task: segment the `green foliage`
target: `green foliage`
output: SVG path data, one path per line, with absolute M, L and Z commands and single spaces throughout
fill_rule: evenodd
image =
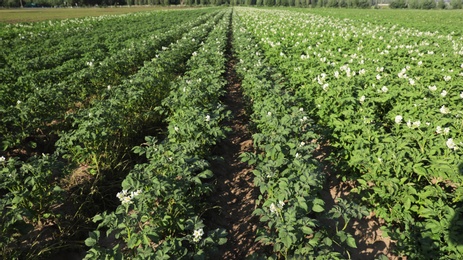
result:
M 420 1 L 418 0 L 409 0 L 408 3 L 408 8 L 413 9 L 420 9 L 421 5 L 420 7 Z
M 264 0 L 264 3 L 262 3 L 266 6 L 274 6 L 275 4 L 275 0 Z
M 438 0 L 436 6 L 437 9 L 445 9 L 446 7 L 446 2 L 445 4 L 444 0 Z
M 405 0 L 394 0 L 390 2 L 389 7 L 393 9 L 400 9 L 407 8 L 407 2 L 406 4 Z
M 3 150 L 28 149 L 41 140 L 41 136 L 49 137 L 69 128 L 71 123 L 69 119 L 80 109 L 86 106 L 93 100 L 101 99 L 107 92 L 108 87 L 120 85 L 126 77 L 137 72 L 144 62 L 152 59 L 163 46 L 180 38 L 188 29 L 185 25 L 179 26 L 180 22 L 174 19 L 181 17 L 192 19 L 201 13 L 185 15 L 177 14 L 169 18 L 175 20 L 166 26 L 162 25 L 168 19 L 169 15 L 153 15 L 149 12 L 143 15 L 125 15 L 126 21 L 120 17 L 93 19 L 88 18 L 48 24 L 43 22 L 29 27 L 18 27 L 16 34 L 2 40 L 3 47 L 12 46 L 5 54 L 5 64 L 15 64 L 2 71 L 7 75 L 14 75 L 14 77 L 7 77 L 1 86 L 2 98 L 0 102 L 1 123 L 0 130 L 0 140 Z M 139 28 L 136 33 L 127 29 L 129 24 Z M 36 48 L 25 47 L 21 41 L 27 41 L 27 46 L 40 46 Z M 86 28 L 98 27 L 90 33 L 86 32 Z M 122 32 L 112 33 L 117 26 Z M 24 40 L 18 35 L 28 35 Z M 78 23 L 83 27 L 75 27 Z M 151 33 L 157 33 L 155 38 Z
M 249 13 L 239 12 L 239 18 L 234 20 L 234 29 L 235 49 L 240 62 L 237 67 L 238 72 L 242 79 L 242 86 L 245 96 L 252 101 L 251 106 L 253 113 L 250 117 L 255 124 L 256 131 L 253 135 L 254 147 L 258 150 L 254 153 L 246 153 L 242 155 L 242 160 L 254 166 L 254 182 L 260 191 L 257 208 L 254 212 L 266 226 L 259 231 L 257 240 L 274 248 L 271 257 L 296 258 L 325 257 L 329 259 L 340 259 L 348 256 L 348 248 L 356 247 L 354 237 L 343 229 L 336 227 L 322 227 L 318 219 L 322 216 L 329 218 L 339 218 L 339 214 L 326 213 L 325 202 L 319 197 L 319 193 L 323 187 L 324 177 L 312 155 L 315 148 L 312 141 L 318 136 L 313 132 L 313 122 L 309 119 L 307 110 L 299 106 L 300 101 L 294 95 L 288 85 L 284 83 L 286 79 L 269 65 L 262 49 L 253 40 L 255 36 L 251 34 L 252 20 L 248 18 Z M 344 207 L 345 211 L 357 212 L 354 208 L 359 206 L 351 204 Z M 333 243 L 340 245 L 342 254 L 332 248 Z M 285 57 L 283 53 L 279 52 L 278 57 Z M 354 215 L 362 218 L 364 209 L 361 214 Z M 346 219 L 351 217 L 345 212 Z
M 18 140 L 10 143 L 7 137 L 1 139 L 9 152 L 0 157 L 2 183 L 0 189 L 2 196 L 0 202 L 4 209 L 0 222 L 3 234 L 9 234 L 0 243 L 1 255 L 10 258 L 31 258 L 75 245 L 67 245 L 61 239 L 69 239 L 80 224 L 75 219 L 84 219 L 87 210 L 93 206 L 77 205 L 78 210 L 70 215 L 67 211 L 74 207 L 68 197 L 72 191 L 63 191 L 60 186 L 68 174 L 67 169 L 75 166 L 74 162 L 78 163 L 90 173 L 97 175 L 90 190 L 82 189 L 82 194 L 71 194 L 83 200 L 104 191 L 94 185 L 101 184 L 100 180 L 110 176 L 101 176 L 102 170 L 120 169 L 124 172 L 127 158 L 134 143 L 139 144 L 140 136 L 164 118 L 161 101 L 170 94 L 170 82 L 186 69 L 185 63 L 202 43 L 216 24 L 225 14 L 214 11 L 186 12 L 180 11 L 175 14 L 155 15 L 157 22 L 170 19 L 177 19 L 176 15 L 184 17 L 182 26 L 178 26 L 178 21 L 163 27 L 165 31 L 156 31 L 146 18 L 154 15 L 150 12 L 142 15 L 127 15 L 123 17 L 101 18 L 100 30 L 102 42 L 104 29 L 112 23 L 113 28 L 119 21 L 138 26 L 137 21 L 144 20 L 150 29 L 140 27 L 137 33 L 126 32 L 126 36 L 112 35 L 116 43 L 110 45 L 114 53 L 106 58 L 97 50 L 106 48 L 102 45 L 95 51 L 90 43 L 87 49 L 74 49 L 79 54 L 81 50 L 85 55 L 76 59 L 84 74 L 78 79 L 69 78 L 69 85 L 86 82 L 91 89 L 92 95 L 65 88 L 62 83 L 50 84 L 60 87 L 62 92 L 51 92 L 46 88 L 32 89 L 34 80 L 20 82 L 24 88 L 8 92 L 14 97 L 2 99 L 2 106 L 23 116 L 7 118 L 12 124 L 0 129 L 7 131 L 14 129 L 11 125 L 20 126 L 23 132 L 13 133 Z M 30 156 L 27 149 L 19 154 L 27 160 L 12 157 L 15 146 L 24 144 L 23 138 L 36 141 L 28 136 L 32 129 L 47 137 L 52 133 L 36 128 L 41 126 L 40 121 L 49 122 L 54 119 L 61 120 L 65 113 L 73 125 L 56 122 L 43 124 L 60 130 L 59 150 L 52 155 Z M 210 187 L 202 184 L 202 180 L 210 178 L 211 174 L 204 159 L 185 155 L 179 162 L 181 172 L 191 171 L 192 175 L 186 178 L 182 190 L 193 193 L 198 197 L 210 191 Z M 43 40 L 69 36 L 73 33 L 78 33 L 82 28 L 74 28 L 76 23 L 81 23 L 89 28 L 98 26 L 97 19 L 76 19 L 71 27 L 65 22 L 38 24 L 28 27 L 18 27 L 20 32 L 42 30 Z M 204 120 L 198 120 L 203 126 L 199 129 L 208 129 L 210 133 L 197 136 L 198 141 L 209 146 L 224 136 L 223 129 L 218 127 L 219 122 L 226 114 L 222 109 L 214 110 L 221 115 L 213 114 L 209 124 L 204 125 Z M 202 245 L 206 249 L 225 242 L 222 230 L 210 230 Z M 134 248 L 150 239 L 148 233 L 126 239 L 128 246 Z M 184 204 L 178 203 L 179 209 L 170 204 L 172 216 L 164 223 L 171 228 L 175 227 L 175 214 L 184 211 Z M 113 75 L 120 75 L 108 87 L 104 73 L 109 66 L 113 66 Z M 66 112 L 65 108 L 74 107 L 76 94 L 87 101 Z M 10 63 L 15 51 L 26 54 L 19 46 L 4 57 Z M 218 95 L 217 85 L 224 82 L 214 78 L 202 84 L 215 84 Z M 1 43 L 8 44 L 25 39 L 15 39 L 15 34 Z M 30 55 L 37 55 L 37 65 L 45 60 L 31 48 Z M 130 214 L 130 218 L 123 219 L 123 223 L 135 223 L 136 217 Z M 99 235 L 96 231 L 87 242 L 91 246 Z M 20 96 L 36 90 L 28 99 L 15 100 Z M 40 79 L 32 70 L 26 77 Z M 174 239 L 172 247 L 179 248 L 179 240 Z M 139 255 L 149 255 L 149 246 Z M 56 57 L 51 53 L 48 57 L 52 57 L 50 64 L 54 64 Z M 31 42 L 38 36 L 29 32 Z M 105 249 L 95 254 L 103 255 L 109 252 Z M 50 65 L 47 71 L 60 71 Z M 223 58 L 214 57 L 215 62 L 223 62 Z M 80 80 L 84 79 L 95 80 L 96 84 Z M 37 144 L 30 142 L 31 148 L 36 150 Z M 96 54 L 103 56 L 95 56 L 89 63 L 89 57 Z M 209 111 L 197 110 L 195 115 Z M 139 216 L 141 222 L 148 220 L 143 216 Z M 13 72 L 22 67 L 17 67 L 10 68 Z M 65 100 L 52 100 L 58 96 Z M 14 102 L 15 106 L 9 106 L 7 102 Z M 69 160 L 63 159 L 62 154 L 67 155 Z M 201 188 L 191 188 L 193 183 Z M 65 213 L 61 207 L 66 202 Z M 85 86 L 78 87 L 85 93 Z M 163 156 L 165 164 L 170 162 Z M 57 58 L 63 57 L 58 51 Z M 189 160 L 189 168 L 184 160 Z M 224 71 L 218 70 L 216 76 Z M 139 70 L 140 63 L 145 65 Z M 66 49 L 66 45 L 57 48 Z M 193 126 L 190 130 L 199 130 Z M 117 250 L 111 252 L 119 255 Z M 134 39 L 136 35 L 143 37 Z M 198 251 L 197 255 L 205 254 Z M 68 32 L 73 27 L 74 31 Z
M 336 0 L 328 0 L 327 5 L 325 6 L 330 7 L 338 7 L 338 1 Z
M 20 239 L 25 239 L 29 233 L 38 228 L 42 228 L 47 223 L 52 223 L 59 228 L 62 221 L 61 214 L 56 208 L 64 202 L 64 192 L 55 179 L 62 176 L 58 174 L 63 172 L 64 165 L 55 156 L 43 155 L 42 156 L 32 157 L 26 162 L 22 162 L 16 158 L 10 158 L 6 161 L 0 162 L 0 191 L 6 194 L 1 197 L 0 202 L 2 206 L 3 212 L 0 216 L 0 229 L 3 235 L 0 240 L 0 251 L 4 257 L 9 258 L 21 257 L 26 258 L 33 257 L 35 254 L 42 253 L 41 250 L 46 249 L 45 244 L 41 248 L 29 242 L 31 244 L 21 245 Z M 44 239 L 40 234 L 37 239 Z
M 270 80 L 253 81 L 252 89 L 258 91 L 269 85 L 279 93 L 278 98 L 270 98 L 271 91 L 265 88 L 266 98 L 272 105 L 257 106 L 258 96 L 252 98 L 260 117 L 267 119 L 258 122 L 258 131 L 276 133 L 279 138 L 287 137 L 278 129 L 283 125 L 283 115 L 292 115 L 289 111 L 278 107 L 270 110 L 274 104 L 284 103 L 287 109 L 295 104 L 286 99 L 285 90 L 306 110 L 319 128 L 311 130 L 328 138 L 335 151 L 331 159 L 337 162 L 342 178 L 357 183 L 351 192 L 356 193 L 363 199 L 362 205 L 348 205 L 352 210 L 343 211 L 356 217 L 365 213 L 361 208 L 366 207 L 386 222 L 382 230 L 397 242 L 396 253 L 414 258 L 453 259 L 462 257 L 460 238 L 450 238 L 457 234 L 449 230 L 462 228 L 452 220 L 458 219 L 462 204 L 460 148 L 462 138 L 461 117 L 462 113 L 461 100 L 463 96 L 458 88 L 462 83 L 463 66 L 458 53 L 452 50 L 453 42 L 459 35 L 431 33 L 388 25 L 369 26 L 357 20 L 346 20 L 288 11 L 270 12 L 264 11 L 252 12 L 243 9 L 240 13 L 243 26 L 257 42 L 259 56 L 263 61 L 255 61 L 250 64 L 265 64 L 258 69 L 272 68 L 275 76 L 286 84 L 272 84 Z M 255 145 L 261 149 L 256 155 L 246 157 L 247 161 L 257 162 L 256 170 L 259 174 L 267 174 L 287 177 L 281 167 L 293 159 L 285 154 L 288 149 L 273 138 L 254 135 Z M 275 184 L 264 178 L 255 178 L 265 194 L 261 199 L 268 208 L 277 213 L 284 212 L 292 205 L 281 190 L 279 181 Z M 347 234 L 340 233 L 329 237 L 353 245 Z M 259 124 L 271 119 L 265 117 L 265 111 L 271 112 L 271 118 L 278 118 L 266 129 Z M 322 210 L 318 203 L 308 207 L 316 213 Z M 292 238 L 276 248 L 281 249 L 293 242 Z M 278 240 L 266 239 L 268 243 L 279 244 Z M 272 145 L 267 148 L 262 140 L 269 141 Z M 263 167 L 258 164 L 262 162 L 272 161 Z M 284 144 L 290 146 L 290 139 L 284 139 Z M 244 75 L 250 74 L 248 64 Z M 279 199 L 285 203 L 279 209 Z M 292 36 L 281 37 L 290 31 Z M 265 215 L 265 222 L 273 219 Z M 409 45 L 415 41 L 423 44 Z M 272 227 L 278 226 L 278 222 L 272 223 Z M 288 186 L 286 179 L 282 187 Z
M 462 9 L 463 6 L 463 2 L 460 0 L 450 0 L 450 5 L 451 9 Z
M 205 20 L 194 21 L 188 26 L 184 26 L 181 31 L 190 29 L 186 36 L 168 47 L 162 47 L 161 51 L 156 54 L 157 58 L 145 63 L 143 68 L 120 85 L 107 89 L 107 94 L 105 98 L 94 102 L 89 108 L 81 110 L 77 115 L 73 115 L 73 124 L 75 129 L 61 134 L 61 138 L 57 143 L 60 152 L 79 164 L 87 164 L 93 169 L 95 174 L 99 174 L 102 169 L 110 169 L 115 168 L 128 152 L 131 143 L 139 137 L 146 128 L 161 125 L 162 116 L 159 109 L 161 102 L 169 92 L 169 84 L 183 69 L 182 65 L 205 37 L 217 17 L 200 26 L 192 27 Z
M 431 0 L 421 0 L 420 3 L 421 10 L 422 9 L 433 9 L 437 6 L 436 5 L 435 1 Z
M 191 32 L 188 37 L 183 38 L 186 43 L 192 44 L 193 49 L 185 48 L 181 41 L 177 43 L 181 50 L 188 52 L 187 70 L 183 76 L 171 81 L 169 95 L 163 101 L 161 111 L 165 114 L 168 125 L 165 139 L 158 143 L 156 138 L 147 136 L 144 144 L 133 148 L 134 152 L 146 157 L 146 163 L 137 164 L 122 183 L 122 191 L 116 195 L 122 202 L 114 212 L 96 215 L 94 221 L 99 223 L 98 229 L 90 233 L 85 245 L 91 247 L 85 259 L 106 258 L 138 258 L 147 259 L 176 258 L 203 259 L 216 250 L 218 246 L 226 242 L 226 232 L 222 229 L 213 229 L 206 227 L 200 217 L 205 210 L 202 199 L 213 190 L 208 180 L 214 176 L 205 158 L 210 154 L 211 147 L 224 137 L 225 129 L 219 124 L 228 115 L 218 99 L 222 96 L 225 83 L 222 77 L 225 65 L 224 52 L 230 15 L 230 11 L 219 13 L 215 19 Z M 102 242 L 109 237 L 114 237 L 116 242 L 109 246 Z M 171 47 L 173 54 L 178 51 Z

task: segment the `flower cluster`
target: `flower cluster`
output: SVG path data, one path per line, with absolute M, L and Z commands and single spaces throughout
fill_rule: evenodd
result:
M 204 234 L 204 232 L 202 228 L 196 230 L 194 230 L 193 235 L 193 240 L 195 243 L 199 242 L 201 238 Z
M 446 108 L 444 104 L 440 109 L 440 111 L 442 114 L 446 114 L 450 113 L 450 111 L 447 107 Z
M 407 122 L 407 126 L 410 128 L 419 128 L 421 124 L 420 120 L 413 122 L 410 121 L 412 120 L 408 120 Z
M 116 197 L 120 200 L 122 204 L 131 204 L 133 203 L 132 199 L 140 194 L 141 194 L 141 190 L 133 191 L 129 193 L 127 190 L 122 190 L 122 191 L 117 193 Z
M 449 138 L 446 142 L 447 147 L 450 149 L 457 150 L 458 148 L 458 147 L 455 143 L 452 138 Z
M 284 202 L 280 200 L 276 206 L 275 203 L 272 203 L 270 206 L 270 212 L 273 214 L 275 214 L 284 207 L 285 203 Z
M 449 134 L 450 128 L 446 127 L 442 129 L 442 127 L 441 126 L 437 126 L 436 128 L 436 132 L 437 134 L 441 134 L 443 133 L 445 135 Z

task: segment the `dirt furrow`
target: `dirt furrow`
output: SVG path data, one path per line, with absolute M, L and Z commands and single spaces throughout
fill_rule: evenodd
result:
M 245 163 L 241 162 L 240 155 L 245 152 L 249 152 L 253 151 L 251 134 L 248 128 L 249 117 L 246 113 L 244 101 L 240 86 L 242 86 L 234 68 L 236 61 L 232 51 L 232 28 L 230 27 L 228 39 L 227 54 L 228 60 L 225 75 L 228 82 L 226 88 L 227 94 L 222 100 L 232 113 L 230 119 L 225 122 L 224 125 L 231 128 L 227 138 L 217 145 L 214 151 L 214 155 L 221 158 L 212 162 L 211 165 L 216 177 L 216 192 L 211 196 L 212 204 L 216 206 L 218 215 L 209 217 L 210 224 L 219 227 L 225 228 L 228 233 L 228 240 L 226 244 L 219 249 L 219 255 L 221 259 L 243 259 L 247 256 L 261 249 L 260 245 L 255 242 L 256 231 L 258 227 L 259 219 L 251 214 L 255 208 L 255 203 L 258 193 L 253 184 L 253 180 L 252 167 Z

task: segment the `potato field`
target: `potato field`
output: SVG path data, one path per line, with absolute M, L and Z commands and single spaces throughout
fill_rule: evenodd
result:
M 194 9 L 160 10 L 111 15 L 0 25 L 0 255 L 5 259 L 149 259 L 463 259 L 463 35 L 462 21 L 452 25 L 463 13 L 450 11 L 363 10 L 357 15 L 354 10 L 327 9 L 226 7 L 206 7 Z

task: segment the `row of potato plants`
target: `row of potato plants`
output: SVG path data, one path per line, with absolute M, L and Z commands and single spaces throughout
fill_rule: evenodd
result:
M 62 188 L 67 184 L 61 180 L 69 178 L 77 164 L 84 168 L 87 173 L 98 174 L 102 165 L 106 165 L 105 170 L 112 171 L 123 168 L 117 164 L 128 159 L 123 156 L 130 156 L 130 148 L 137 143 L 145 132 L 153 132 L 153 128 L 160 127 L 162 116 L 155 106 L 161 106 L 161 102 L 169 93 L 169 82 L 186 70 L 184 64 L 223 15 L 216 12 L 183 24 L 186 34 L 178 40 L 161 49 L 150 62 L 146 62 L 139 72 L 124 80 L 122 84 L 107 89 L 102 98 L 93 102 L 87 107 L 70 116 L 74 126 L 71 130 L 63 130 L 57 143 L 58 150 L 52 154 L 34 155 L 26 160 L 1 155 L 0 162 L 2 169 L 0 189 L 2 193 L 1 204 L 4 210 L 0 224 L 3 236 L 0 242 L 1 254 L 6 256 L 28 258 L 35 255 L 46 255 L 48 249 L 46 243 L 33 243 L 20 246 L 22 242 L 30 238 L 35 230 L 47 226 L 60 230 L 56 236 L 64 236 L 68 233 L 72 234 L 72 226 L 82 217 L 75 215 L 86 214 L 81 210 L 92 208 L 85 199 L 75 197 L 74 191 L 67 191 Z M 67 212 L 65 207 L 69 207 L 71 196 L 76 202 L 85 201 L 81 208 L 75 205 L 76 212 Z M 98 186 L 90 189 L 82 188 L 80 197 L 89 196 L 98 191 Z M 98 185 L 105 176 L 97 175 L 93 183 Z M 42 235 L 37 235 L 38 242 L 42 239 Z M 51 243 L 61 244 L 60 240 Z M 147 127 L 152 124 L 152 128 Z M 208 20 L 205 24 L 204 19 Z
M 1 82 L 9 87 L 14 87 L 17 94 L 24 96 L 38 87 L 45 83 L 56 83 L 57 79 L 71 76 L 73 71 L 78 71 L 88 66 L 90 62 L 97 64 L 109 55 L 112 55 L 124 48 L 129 48 L 134 42 L 153 35 L 157 30 L 162 29 L 161 25 L 168 20 L 167 15 L 159 15 L 153 14 L 149 17 L 136 15 L 128 17 L 118 17 L 119 19 L 96 20 L 91 23 L 85 23 L 86 19 L 80 19 L 81 23 L 74 24 L 75 27 L 82 27 L 86 30 L 70 33 L 62 28 L 56 33 L 55 26 L 49 25 L 45 27 L 33 24 L 32 28 L 25 28 L 19 31 L 9 27 L 1 28 L 4 33 L 15 33 L 9 37 L 2 37 L 1 48 L 5 48 L 3 54 L 4 67 L 1 69 L 6 78 Z M 127 29 L 131 26 L 139 27 L 136 33 Z M 12 97 L 12 102 L 23 99 L 19 97 Z M 28 36 L 25 40 L 24 35 L 36 35 L 40 37 Z M 166 28 L 176 21 L 167 24 Z
M 46 74 L 56 74 L 55 78 L 42 81 L 34 79 L 43 79 L 39 72 L 30 71 L 27 75 L 19 77 L 17 82 L 10 84 L 4 84 L 1 91 L 3 105 L 0 109 L 3 124 L 0 130 L 3 149 L 11 149 L 20 145 L 26 145 L 27 140 L 32 139 L 30 146 L 34 146 L 38 136 L 47 136 L 62 129 L 68 122 L 65 118 L 66 113 L 72 113 L 84 106 L 91 100 L 97 98 L 109 87 L 120 84 L 126 77 L 136 72 L 143 65 L 144 61 L 150 61 L 162 47 L 180 38 L 188 29 L 204 22 L 209 16 L 201 16 L 204 12 L 189 12 L 166 18 L 173 21 L 163 28 L 154 29 L 142 39 L 131 39 L 125 48 L 118 50 L 113 53 L 104 53 L 105 46 L 100 46 L 96 49 L 89 49 L 79 57 L 69 60 L 69 68 L 76 72 L 70 73 L 63 71 L 63 66 L 56 66 L 42 72 Z M 95 29 L 95 34 L 102 38 L 111 38 L 111 33 Z M 82 46 L 92 45 L 93 39 L 80 36 L 86 43 L 79 41 Z M 153 26 L 148 21 L 142 29 L 146 30 Z M 181 26 L 179 21 L 180 17 L 184 18 Z M 156 18 L 155 22 L 160 22 L 164 19 Z M 41 55 L 37 59 L 44 59 Z
M 376 216 L 384 220 L 383 235 L 389 235 L 395 243 L 395 252 L 400 255 L 416 258 L 458 259 L 463 255 L 461 233 L 463 182 L 461 158 L 463 98 L 463 39 L 459 36 L 399 27 L 395 25 L 368 25 L 355 21 L 285 11 L 273 12 L 264 11 L 252 12 L 242 9 L 245 25 L 253 35 L 272 65 L 286 76 L 295 93 L 310 109 L 310 115 L 321 128 L 335 151 L 332 155 L 333 163 L 337 164 L 342 179 L 356 181 L 351 193 L 356 193 Z
M 260 193 L 257 203 L 258 207 L 254 212 L 265 224 L 265 228 L 259 231 L 257 241 L 265 245 L 273 245 L 273 252 L 267 257 L 274 258 L 341 259 L 349 257 L 349 249 L 357 247 L 352 235 L 345 230 L 350 218 L 363 216 L 366 212 L 364 208 L 354 204 L 341 201 L 331 209 L 326 208 L 320 193 L 327 179 L 313 155 L 319 136 L 314 132 L 315 124 L 309 116 L 310 109 L 294 93 L 283 76 L 271 66 L 263 51 L 258 45 L 251 31 L 247 30 L 242 15 L 242 10 L 238 9 L 233 21 L 234 47 L 238 61 L 237 71 L 242 79 L 243 92 L 250 104 L 252 113 L 251 120 L 255 130 L 253 141 L 256 152 L 243 154 L 242 159 L 255 167 L 253 174 L 255 175 L 254 182 Z M 343 219 L 338 221 L 342 213 Z
M 209 167 L 210 149 L 221 139 L 225 137 L 225 130 L 221 123 L 229 114 L 219 99 L 224 93 L 225 81 L 223 77 L 226 59 L 224 55 L 231 14 L 230 10 L 225 10 L 222 17 L 208 36 L 195 52 L 190 52 L 190 58 L 187 63 L 187 73 L 171 82 L 170 93 L 159 108 L 166 117 L 167 126 L 164 138 L 146 136 L 146 142 L 133 148 L 134 152 L 146 158 L 146 162 L 137 164 L 122 183 L 122 191 L 117 194 L 121 203 L 115 211 L 96 215 L 93 220 L 99 223 L 97 230 L 93 231 L 85 242 L 90 248 L 85 259 L 101 259 L 106 258 L 129 259 L 204 259 L 220 245 L 226 243 L 226 231 L 222 229 L 212 229 L 204 226 L 201 216 L 207 207 L 204 203 L 204 197 L 212 191 L 213 187 L 209 180 L 214 176 Z M 187 38 L 192 41 L 199 38 Z
M 437 31 L 442 34 L 461 35 L 461 28 L 462 24 L 457 22 L 460 12 L 436 12 L 433 10 L 416 12 L 415 10 L 406 10 L 387 12 L 377 12 L 370 9 L 365 9 L 361 10 L 357 9 L 333 8 L 314 8 L 312 9 L 301 9 L 296 11 L 303 12 L 307 12 L 319 15 L 335 17 L 341 19 L 347 18 L 353 20 L 358 20 L 368 26 L 374 25 L 393 24 L 399 27 L 403 27 L 408 28 L 412 27 L 419 30 L 433 32 Z
M 72 121 L 75 127 L 69 131 L 60 134 L 60 138 L 57 142 L 58 151 L 68 157 L 73 161 L 79 164 L 89 165 L 91 171 L 96 174 L 103 168 L 113 168 L 125 158 L 133 143 L 147 132 L 156 133 L 162 126 L 163 115 L 158 109 L 162 101 L 169 93 L 169 83 L 184 72 L 186 62 L 194 51 L 208 35 L 217 21 L 224 15 L 216 12 L 215 15 L 206 20 L 200 19 L 202 25 L 196 26 L 198 21 L 192 22 L 184 28 L 189 31 L 178 40 L 163 48 L 150 62 L 146 62 L 138 72 L 127 79 L 120 85 L 108 88 L 102 99 L 96 100 L 88 107 L 72 115 Z

